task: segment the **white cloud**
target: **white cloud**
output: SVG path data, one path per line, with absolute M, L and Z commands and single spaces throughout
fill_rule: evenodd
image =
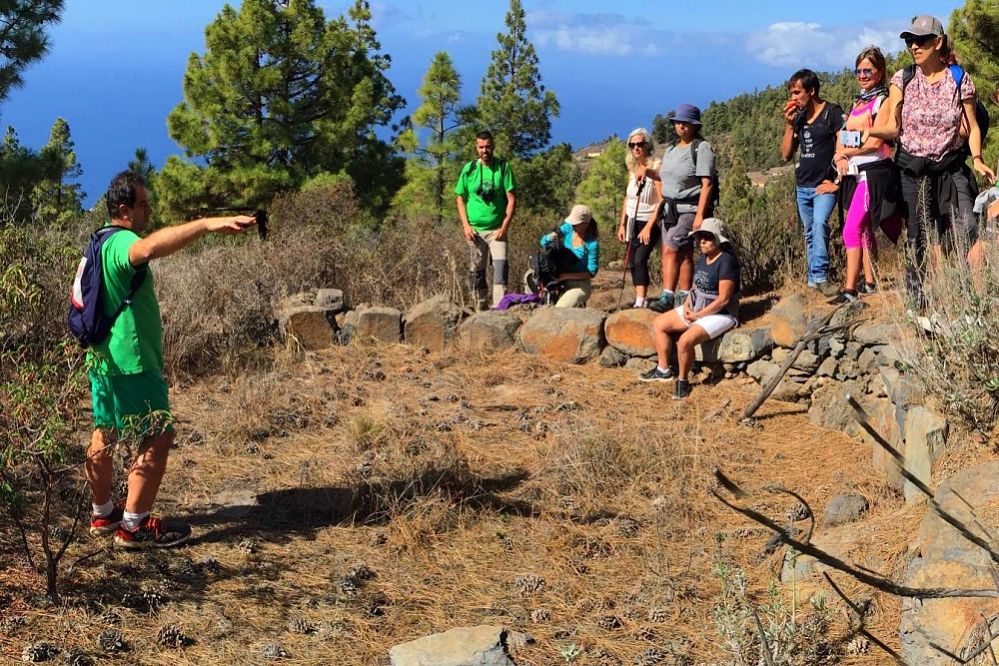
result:
M 756 60 L 772 66 L 789 67 L 811 67 L 819 69 L 838 69 L 852 66 L 856 56 L 865 46 L 876 45 L 889 54 L 905 48 L 898 35 L 907 23 L 903 20 L 895 21 L 886 21 L 857 26 L 824 26 L 817 23 L 795 22 L 776 22 L 761 31 L 750 34 L 745 41 L 747 53 Z
M 565 51 L 622 57 L 638 53 L 644 55 L 657 55 L 662 52 L 655 42 L 653 33 L 642 19 L 630 18 L 617 14 L 582 14 L 568 15 L 545 11 L 535 11 L 528 15 L 527 20 L 533 40 L 541 46 L 551 46 Z

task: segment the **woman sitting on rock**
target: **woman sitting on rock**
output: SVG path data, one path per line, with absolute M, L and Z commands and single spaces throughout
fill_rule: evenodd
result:
M 568 217 L 560 226 L 557 231 L 546 235 L 541 239 L 541 246 L 546 247 L 556 242 L 560 242 L 564 251 L 560 253 L 562 261 L 558 277 L 563 289 L 555 307 L 584 307 L 591 293 L 591 278 L 596 276 L 598 270 L 599 250 L 597 225 L 588 207 L 584 205 L 576 205 L 572 209 Z
M 699 228 L 690 233 L 699 248 L 700 256 L 694 268 L 693 287 L 681 305 L 656 317 L 653 323 L 658 365 L 639 376 L 642 381 L 665 381 L 677 378 L 673 399 L 683 399 L 689 395 L 691 388 L 688 378 L 694 361 L 695 346 L 719 336 L 738 325 L 738 307 L 741 284 L 738 261 L 733 253 L 722 248 L 729 240 L 725 237 L 723 222 L 716 218 L 708 218 L 702 221 Z M 678 336 L 676 343 L 679 372 L 675 373 L 669 362 L 674 343 L 673 336 Z

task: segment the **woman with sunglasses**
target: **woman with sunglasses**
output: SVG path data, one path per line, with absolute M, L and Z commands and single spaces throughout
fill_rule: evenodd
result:
M 659 180 L 662 196 L 662 214 L 656 216 L 661 221 L 662 294 L 648 306 L 656 312 L 667 312 L 683 302 L 692 284 L 694 244 L 689 232 L 699 228 L 703 220 L 711 216 L 714 191 L 715 157 L 711 145 L 701 138 L 701 113 L 699 108 L 691 104 L 680 104 L 670 121 L 679 141 L 665 152 L 659 172 L 655 177 Z
M 633 308 L 644 308 L 647 304 L 647 293 L 650 280 L 648 268 L 648 261 L 659 235 L 656 227 L 654 213 L 661 198 L 661 185 L 648 175 L 654 173 L 658 170 L 658 161 L 651 158 L 653 148 L 652 135 L 645 128 L 637 128 L 628 135 L 626 161 L 629 177 L 625 198 L 622 206 L 617 236 L 619 241 L 629 244 L 628 253 L 631 264 L 632 278 L 636 296 Z
M 831 303 L 843 304 L 857 300 L 860 293 L 873 293 L 875 289 L 872 255 L 876 255 L 877 248 L 874 231 L 880 224 L 886 211 L 889 215 L 894 211 L 894 194 L 891 190 L 892 176 L 891 147 L 881 139 L 870 137 L 861 145 L 860 137 L 863 130 L 885 125 L 886 116 L 878 113 L 889 94 L 885 86 L 886 62 L 881 50 L 872 46 L 864 49 L 857 57 L 855 63 L 855 74 L 861 90 L 847 117 L 836 148 L 834 163 L 842 179 L 840 193 L 846 208 L 843 231 L 847 259 L 844 289 Z M 862 268 L 865 281 L 858 286 Z
M 963 71 L 959 86 L 954 70 L 948 66 L 951 48 L 940 21 L 932 16 L 916 16 L 910 28 L 900 34 L 913 56 L 915 67 L 910 70 L 898 70 L 891 79 L 886 124 L 863 131 L 861 138 L 865 142 L 870 137 L 899 141 L 900 145 L 896 160 L 901 180 L 901 192 L 907 225 L 906 286 L 914 310 L 923 308 L 922 280 L 925 272 L 925 231 L 919 204 L 919 183 L 924 178 L 928 179 L 929 206 L 935 250 L 939 249 L 939 241 L 951 225 L 964 251 L 976 242 L 977 228 L 973 207 L 977 185 L 966 161 L 965 136 L 975 171 L 994 183 L 995 175 L 982 159 L 982 135 L 976 119 L 975 86 L 969 74 Z M 958 211 L 958 218 L 952 222 L 950 213 L 952 208 Z

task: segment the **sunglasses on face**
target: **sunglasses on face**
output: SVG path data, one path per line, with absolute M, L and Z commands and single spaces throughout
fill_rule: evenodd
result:
M 931 35 L 913 36 L 908 36 L 904 38 L 904 42 L 907 48 L 911 48 L 914 43 L 917 47 L 922 48 L 937 38 L 937 35 Z
M 875 70 L 871 68 L 857 68 L 854 70 L 855 76 L 869 78 L 873 76 L 875 72 Z
M 633 149 L 646 146 L 644 142 L 630 142 L 627 144 L 629 148 Z

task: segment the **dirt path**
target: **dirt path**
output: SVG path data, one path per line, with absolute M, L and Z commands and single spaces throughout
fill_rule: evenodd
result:
M 860 491 L 872 503 L 850 558 L 875 569 L 892 570 L 919 512 L 902 508 L 869 467 L 870 448 L 839 433 L 814 428 L 800 405 L 767 402 L 754 428 L 737 424 L 737 415 L 752 396 L 733 383 L 697 387 L 688 402 L 670 401 L 670 385 L 637 383 L 631 371 L 562 366 L 522 354 L 472 358 L 455 352 L 424 355 L 407 346 L 371 347 L 352 345 L 265 375 L 175 388 L 174 403 L 182 424 L 159 506 L 195 523 L 194 543 L 176 552 L 141 555 L 101 553 L 76 569 L 63 611 L 27 600 L 33 578 L 19 566 L 0 572 L 9 606 L 0 617 L 25 616 L 27 624 L 0 636 L 0 659 L 17 659 L 27 641 L 44 640 L 97 653 L 96 636 L 108 627 L 105 610 L 119 614 L 131 662 L 149 664 L 264 664 L 263 646 L 277 642 L 289 653 L 288 664 L 379 664 L 397 642 L 463 625 L 500 624 L 532 634 L 538 641 L 516 651 L 517 664 L 726 664 L 733 639 L 752 642 L 751 634 L 723 635 L 724 628 L 745 624 L 745 599 L 770 608 L 761 614 L 786 631 L 792 610 L 791 584 L 767 591 L 778 578 L 783 550 L 765 553 L 768 534 L 717 503 L 708 493 L 716 465 L 751 491 L 774 483 L 800 491 L 819 515 L 832 495 Z M 844 658 L 842 606 L 827 590 L 828 620 L 806 638 L 831 655 L 825 663 L 889 663 L 873 650 Z M 876 596 L 870 627 L 889 644 L 897 643 L 897 606 Z M 182 651 L 159 647 L 154 638 L 164 624 L 176 624 L 198 642 Z M 753 506 L 783 520 L 795 503 L 788 497 L 761 493 Z M 810 583 L 797 581 L 796 622 L 809 616 Z M 101 544 L 88 538 L 71 549 L 70 562 Z M 125 591 L 145 593 L 142 601 L 122 606 Z M 16 551 L 5 533 L 4 557 Z M 821 663 L 800 648 L 803 663 Z M 843 581 L 857 596 L 873 596 Z M 749 592 L 740 596 L 741 570 Z

